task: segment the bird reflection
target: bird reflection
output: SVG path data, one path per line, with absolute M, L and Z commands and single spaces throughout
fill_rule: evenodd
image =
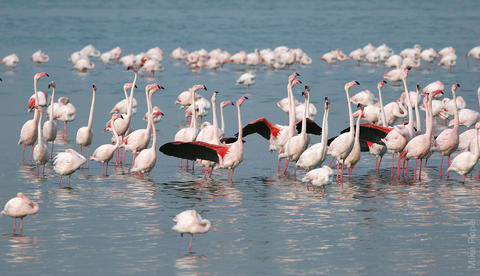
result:
M 10 251 L 4 255 L 8 255 L 7 262 L 16 263 L 22 263 L 26 261 L 31 261 L 32 259 L 36 259 L 39 257 L 34 255 L 35 251 L 31 250 L 38 247 L 38 237 L 36 236 L 28 237 L 16 234 L 9 234 L 4 236 L 9 240 L 8 248 Z
M 175 260 L 175 267 L 182 270 L 187 270 L 199 268 L 203 264 L 207 264 L 208 259 L 205 255 L 197 256 L 193 254 L 189 254 L 188 256 L 182 257 L 179 258 Z M 192 272 L 188 274 L 191 275 L 200 275 L 200 273 L 198 272 Z

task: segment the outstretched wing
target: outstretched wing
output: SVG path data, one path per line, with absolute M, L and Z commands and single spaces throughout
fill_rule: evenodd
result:
M 368 141 L 379 144 L 384 145 L 384 144 L 381 140 L 381 139 L 386 137 L 386 136 L 392 129 L 393 128 L 385 127 L 369 123 L 365 123 L 360 125 L 360 139 L 366 141 Z M 349 132 L 350 128 L 348 126 L 347 128 L 341 131 L 341 133 Z
M 228 151 L 228 146 L 215 145 L 202 142 L 171 142 L 163 145 L 158 149 L 162 152 L 167 155 L 190 160 L 194 160 L 198 159 L 207 160 L 219 163 L 219 155 L 224 151 Z
M 322 129 L 317 123 L 312 120 L 308 118 L 306 120 L 307 125 L 306 132 L 310 134 L 319 135 L 323 134 L 322 133 Z M 300 120 L 300 121 L 296 123 L 296 129 L 299 134 L 301 132 L 302 124 L 302 120 Z

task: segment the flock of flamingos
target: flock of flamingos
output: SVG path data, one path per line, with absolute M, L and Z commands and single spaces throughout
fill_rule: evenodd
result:
M 357 63 L 363 61 L 375 64 L 383 61 L 389 67 L 396 67 L 383 75 L 382 79 L 402 83 L 404 91 L 399 99 L 384 105 L 381 92 L 386 80 L 378 82 L 378 103 L 372 92 L 366 89 L 350 97 L 350 90 L 360 83 L 351 80 L 344 85 L 349 117 L 349 126 L 335 137 L 328 139 L 330 99 L 325 97 L 321 127 L 313 120 L 318 110 L 310 101 L 310 86 L 304 85 L 304 103 L 294 100 L 292 88 L 301 83 L 301 76 L 295 72 L 288 76 L 286 97 L 278 100 L 277 105 L 288 114 L 287 125 L 277 124 L 263 117 L 243 125 L 240 109 L 248 98 L 243 96 L 235 102 L 227 101 L 220 103 L 220 128 L 217 116 L 217 91 L 213 92 L 210 102 L 198 94 L 199 90 L 207 90 L 206 86 L 198 83 L 179 95 L 176 102 L 185 109 L 185 125 L 190 116 L 190 125 L 179 130 L 172 141 L 161 146 L 159 150 L 164 154 L 177 157 L 186 161 L 185 168 L 193 167 L 195 162 L 203 168 L 204 177 L 211 177 L 213 169 L 227 169 L 227 179 L 231 182 L 235 170 L 243 160 L 244 140 L 248 135 L 257 133 L 269 141 L 269 150 L 278 152 L 277 172 L 280 173 L 283 158 L 285 174 L 290 163 L 294 164 L 293 171 L 300 167 L 307 172 L 301 181 L 308 185 L 323 187 L 321 195 L 336 173 L 336 183 L 343 183 L 344 168 L 348 168 L 348 179 L 359 160 L 362 152 L 368 152 L 376 157 L 375 171 L 379 168 L 386 152 L 392 153 L 391 178 L 408 177 L 409 160 L 415 161 L 412 179 L 421 178 L 422 166 L 435 151 L 442 155 L 438 177 L 443 175 L 443 156 L 447 157 L 446 178 L 452 170 L 465 177 L 472 171 L 480 156 L 479 134 L 480 124 L 480 112 L 466 108 L 465 100 L 455 94 L 460 84 L 451 84 L 451 98 L 438 99 L 448 92 L 441 81 L 435 81 L 422 88 L 417 83 L 415 93 L 407 89 L 407 78 L 412 69 L 419 68 L 421 58 L 429 65 L 434 59 L 441 58 L 438 64 L 451 70 L 456 60 L 455 49 L 448 47 L 437 52 L 432 49 L 423 50 L 419 45 L 401 51 L 400 55 L 393 55 L 393 51 L 384 44 L 376 48 L 370 44 L 351 52 L 348 58 Z M 88 123 L 76 132 L 76 142 L 80 151 L 70 148 L 53 156 L 55 140 L 58 134 L 67 137 L 67 123 L 75 119 L 76 108 L 67 97 L 60 97 L 55 102 L 55 81 L 50 81 L 51 96 L 37 90 L 37 81 L 50 76 L 44 72 L 34 74 L 34 93 L 28 101 L 28 106 L 34 117 L 23 124 L 18 143 L 23 145 L 22 158 L 24 163 L 26 147 L 30 147 L 30 158 L 37 165 L 37 176 L 53 158 L 53 169 L 60 175 L 59 186 L 63 176 L 69 176 L 68 185 L 72 174 L 79 169 L 89 167 L 88 159 L 102 163 L 102 173 L 108 176 L 108 164 L 113 159 L 116 164 L 125 162 L 127 151 L 133 153 L 130 172 L 140 177 L 149 176 L 157 161 L 157 136 L 155 126 L 164 115 L 158 107 L 152 107 L 152 96 L 164 87 L 156 83 L 145 86 L 146 102 L 148 111 L 145 115 L 146 128 L 131 131 L 131 118 L 136 113 L 137 103 L 134 96 L 139 70 L 150 74 L 163 70 L 162 61 L 163 52 L 158 46 L 138 55 L 121 56 L 120 46 L 101 54 L 91 44 L 70 56 L 74 68 L 81 70 L 93 69 L 94 65 L 89 58 L 96 56 L 104 63 L 120 63 L 133 73 L 133 81 L 124 85 L 124 99 L 111 108 L 111 119 L 103 130 L 112 132 L 112 143 L 98 146 L 90 156 L 90 148 L 93 139 L 92 124 L 95 105 L 96 85 L 92 84 L 92 98 Z M 200 68 L 214 69 L 227 63 L 251 66 L 266 66 L 271 69 L 310 64 L 312 60 L 300 49 L 279 48 L 258 51 L 248 54 L 242 51 L 233 55 L 219 49 L 211 51 L 200 50 L 189 53 L 179 47 L 170 56 L 178 60 L 184 60 L 191 69 Z M 176 215 L 174 231 L 191 234 L 190 251 L 194 234 L 205 233 L 210 230 L 210 222 L 203 218 L 194 210 L 188 210 Z M 39 206 L 22 193 L 7 202 L 1 214 L 14 217 L 14 233 L 17 218 L 21 218 L 20 233 L 23 227 L 23 218 L 38 212 Z M 224 136 L 223 107 L 236 105 L 239 131 L 232 137 Z M 339 49 L 324 54 L 320 59 L 330 64 L 347 58 Z M 236 82 L 248 87 L 255 81 L 254 72 L 248 72 Z M 49 57 L 40 50 L 33 54 L 31 60 L 35 62 L 49 62 Z M 14 68 L 19 58 L 13 54 L 4 58 L 1 63 Z M 480 60 L 480 45 L 467 52 L 466 56 Z M 199 124 L 199 117 L 204 117 L 211 107 L 214 120 Z M 322 135 L 321 142 L 309 146 L 309 134 Z M 425 128 L 423 132 L 419 109 L 425 110 Z M 332 156 L 330 164 L 321 166 L 328 155 Z M 59 132 L 59 120 L 64 122 L 63 130 Z M 462 133 L 458 132 L 461 125 L 468 128 Z M 462 151 L 450 161 L 451 155 L 457 151 Z M 352 103 L 358 107 L 358 111 L 352 112 Z M 447 127 L 447 119 L 453 116 Z M 331 166 L 335 159 L 338 165 Z M 480 87 L 478 93 L 480 105 Z

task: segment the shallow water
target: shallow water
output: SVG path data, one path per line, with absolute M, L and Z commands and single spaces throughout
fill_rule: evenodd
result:
M 136 96 L 140 106 L 132 124 L 135 129 L 147 125 L 141 118 L 146 110 L 143 86 L 156 81 L 167 88 L 153 96 L 153 102 L 167 114 L 158 127 L 158 145 L 171 141 L 182 123 L 183 114 L 174 103 L 178 93 L 197 83 L 204 83 L 209 89 L 203 95 L 209 99 L 213 90 L 219 90 L 218 100 L 235 100 L 245 93 L 244 87 L 235 86 L 235 80 L 244 72 L 229 64 L 220 70 L 191 73 L 183 63 L 175 63 L 167 55 L 179 45 L 187 50 L 221 48 L 232 52 L 279 46 L 300 47 L 314 59 L 313 65 L 297 68 L 303 82 L 312 85 L 311 100 L 319 110 L 317 120 L 320 124 L 324 96 L 331 97 L 330 138 L 348 125 L 343 85 L 354 78 L 361 83 L 352 92 L 369 89 L 373 92 L 385 68 L 366 65 L 356 67 L 349 61 L 332 67 L 320 62 L 317 58 L 331 49 L 340 48 L 347 53 L 370 42 L 377 46 L 384 42 L 397 52 L 416 43 L 437 49 L 452 45 L 457 51 L 457 65 L 451 73 L 434 65 L 431 72 L 424 68 L 410 72 L 408 84 L 412 91 L 417 81 L 423 86 L 439 78 L 449 87 L 456 82 L 462 84 L 457 93 L 465 98 L 469 108 L 477 109 L 476 90 L 480 83 L 478 66 L 466 67 L 463 54 L 478 43 L 478 2 L 472 1 L 400 2 L 396 3 L 343 1 L 329 3 L 276 1 L 230 3 L 205 1 L 147 2 L 133 8 L 131 2 L 119 1 L 113 5 L 96 1 L 37 1 L 29 3 L 10 1 L 0 9 L 0 57 L 15 52 L 20 58 L 20 64 L 11 72 L 0 66 L 0 112 L 4 129 L 0 145 L 4 157 L 0 171 L 2 179 L 1 205 L 21 190 L 40 205 L 40 213 L 25 219 L 23 235 L 12 234 L 12 219 L 0 217 L 0 267 L 3 275 L 102 274 L 221 274 L 343 274 L 363 275 L 382 274 L 478 274 L 480 263 L 477 233 L 480 228 L 479 203 L 480 183 L 472 178 L 462 185 L 455 173 L 449 181 L 438 177 L 439 154 L 432 155 L 420 181 L 390 179 L 390 156 L 386 156 L 379 173 L 373 171 L 374 157 L 364 154 L 350 182 L 329 185 L 323 198 L 321 190 L 309 191 L 300 181 L 303 174 L 280 176 L 275 173 L 276 155 L 267 151 L 267 141 L 255 134 L 246 138 L 245 159 L 236 171 L 232 184 L 227 182 L 225 171 L 214 171 L 213 180 L 204 180 L 200 170 L 191 171 L 179 170 L 179 159 L 160 154 L 150 180 L 129 176 L 130 154 L 125 167 L 110 167 L 110 175 L 102 177 L 100 164 L 91 162 L 91 168 L 73 173 L 71 188 L 57 186 L 58 176 L 49 164 L 44 177 L 35 177 L 36 168 L 29 163 L 21 164 L 21 146 L 16 144 L 22 123 L 33 116 L 26 112 L 26 101 L 32 93 L 32 78 L 35 72 L 47 71 L 51 78 L 39 80 L 39 89 L 46 90 L 48 81 L 56 80 L 57 94 L 68 96 L 77 108 L 77 117 L 69 126 L 67 141 L 56 140 L 55 153 L 75 146 L 75 130 L 87 124 L 92 82 L 97 85 L 93 148 L 108 142 L 111 136 L 102 132 L 113 104 L 122 98 L 122 84 L 132 80 L 132 74 L 117 66 L 98 63 L 91 73 L 75 73 L 67 59 L 72 52 L 91 42 L 101 52 L 120 45 L 125 54 L 141 52 L 157 45 L 163 49 L 165 71 L 152 78 L 139 78 Z M 260 69 L 243 108 L 244 124 L 262 116 L 283 124 L 287 117 L 273 103 L 285 96 L 286 77 L 294 70 L 272 71 Z M 212 222 L 212 232 L 194 237 L 192 254 L 188 252 L 188 236 L 181 238 L 172 229 L 174 216 L 181 211 L 194 208 Z M 36 49 L 43 49 L 52 59 L 47 65 L 34 65 L 28 59 Z M 227 106 L 225 114 L 227 122 L 226 133 L 232 135 L 237 129 L 235 109 Z M 389 85 L 384 88 L 384 102 L 398 98 L 403 88 Z M 321 137 L 311 136 L 311 142 L 319 142 Z M 300 87 L 293 91 L 300 101 Z

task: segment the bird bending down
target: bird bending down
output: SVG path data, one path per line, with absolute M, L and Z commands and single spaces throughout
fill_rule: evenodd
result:
M 186 210 L 176 215 L 172 220 L 177 224 L 171 228 L 180 233 L 181 236 L 186 233 L 191 235 L 190 239 L 189 248 L 190 253 L 191 251 L 192 243 L 194 234 L 200 234 L 207 233 L 210 229 L 211 225 L 210 221 L 201 217 L 196 210 Z
M 454 171 L 463 176 L 462 181 L 465 182 L 466 175 L 472 171 L 473 167 L 477 164 L 480 154 L 479 146 L 478 141 L 478 132 L 480 128 L 480 123 L 476 123 L 475 128 L 475 136 L 473 146 L 473 152 L 467 151 L 462 152 L 453 159 L 451 164 L 446 171 Z
M 71 175 L 77 170 L 85 163 L 86 159 L 84 156 L 72 149 L 68 149 L 63 152 L 58 153 L 54 159 L 54 169 L 60 176 L 59 184 L 60 186 L 63 175 L 69 175 L 69 187 L 70 185 Z
M 22 193 L 18 193 L 17 196 L 11 199 L 6 203 L 4 208 L 0 215 L 5 216 L 10 216 L 14 218 L 13 223 L 14 221 L 13 231 L 16 232 L 16 218 L 21 218 L 20 230 L 20 234 L 22 234 L 23 228 L 23 218 L 28 215 L 33 215 L 37 213 L 39 209 L 38 204 L 32 201 L 26 196 Z
M 310 182 L 312 186 L 319 186 L 323 187 L 322 196 L 323 196 L 325 192 L 325 188 L 324 186 L 329 184 L 332 180 L 333 174 L 333 170 L 327 165 L 325 165 L 320 168 L 315 169 L 310 171 L 302 178 L 302 182 L 305 182 L 308 190 L 308 186 Z

